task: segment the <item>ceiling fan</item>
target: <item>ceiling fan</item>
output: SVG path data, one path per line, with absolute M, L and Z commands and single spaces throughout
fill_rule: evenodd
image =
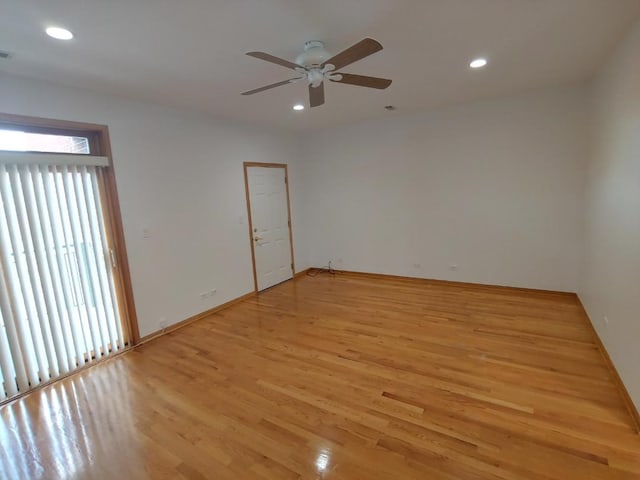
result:
M 325 103 L 324 81 L 328 80 L 333 82 L 378 89 L 385 89 L 391 85 L 392 80 L 367 76 L 336 72 L 343 68 L 383 49 L 382 45 L 374 39 L 366 38 L 333 57 L 328 53 L 322 41 L 309 41 L 305 43 L 303 52 L 296 59 L 295 63 L 263 52 L 248 52 L 247 55 L 291 69 L 297 72 L 299 76 L 242 93 L 242 95 L 250 95 L 306 79 L 309 86 L 310 107 L 317 107 Z

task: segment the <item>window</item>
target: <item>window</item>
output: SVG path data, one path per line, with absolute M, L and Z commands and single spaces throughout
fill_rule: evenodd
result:
M 15 122 L 15 117 L 0 114 L 0 403 L 123 349 L 139 337 L 137 326 L 131 327 L 135 317 L 126 262 L 120 265 L 118 251 L 125 260 L 122 229 L 117 211 L 113 171 L 108 158 L 100 153 L 108 151 L 107 127 L 95 126 L 94 130 L 84 130 L 82 124 L 34 119 L 35 126 Z
M 77 154 L 90 154 L 90 142 L 88 137 L 57 134 L 49 134 L 7 129 L 0 129 L 0 150 L 11 151 L 34 152 L 43 152 Z

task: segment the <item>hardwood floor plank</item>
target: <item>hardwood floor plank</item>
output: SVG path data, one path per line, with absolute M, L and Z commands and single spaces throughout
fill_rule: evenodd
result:
M 0 408 L 0 479 L 168 478 L 201 479 L 354 479 L 515 480 L 640 479 L 640 439 L 574 295 L 442 282 L 339 274 L 299 277 L 150 342 L 126 354 L 44 388 Z

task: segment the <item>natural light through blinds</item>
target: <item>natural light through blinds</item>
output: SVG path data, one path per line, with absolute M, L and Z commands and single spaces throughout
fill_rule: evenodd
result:
M 102 168 L 91 165 L 51 165 L 47 154 L 41 154 L 42 164 L 15 164 L 0 162 L 0 379 L 0 401 L 29 389 L 124 348 L 125 338 L 119 313 L 99 186 L 102 182 Z

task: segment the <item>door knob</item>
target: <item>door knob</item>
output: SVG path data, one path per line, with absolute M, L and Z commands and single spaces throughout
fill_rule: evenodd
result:
M 257 236 L 255 236 L 254 239 L 255 242 L 259 242 L 257 241 L 261 240 L 263 239 Z

